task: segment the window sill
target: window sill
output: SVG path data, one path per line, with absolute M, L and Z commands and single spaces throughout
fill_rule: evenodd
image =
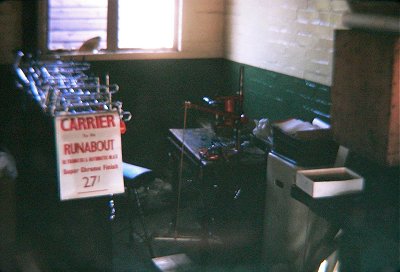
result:
M 94 52 L 80 52 L 76 51 L 60 52 L 52 52 L 42 57 L 47 58 L 58 58 L 62 60 L 77 61 L 104 61 L 127 60 L 140 60 L 163 59 L 177 59 L 200 58 L 216 58 L 220 57 L 212 54 L 199 52 L 186 52 L 174 50 L 160 50 L 148 51 L 150 50 L 142 51 L 135 50 L 133 51 L 126 50 L 120 51 L 101 51 L 96 53 Z

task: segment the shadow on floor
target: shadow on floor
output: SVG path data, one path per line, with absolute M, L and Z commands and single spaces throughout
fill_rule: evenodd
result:
M 202 222 L 201 205 L 197 198 L 193 195 L 183 200 L 177 212 L 174 198 L 169 184 L 160 179 L 156 179 L 154 183 L 148 188 L 140 191 L 140 197 L 145 213 L 146 231 L 150 234 L 153 257 L 144 239 L 144 232 L 138 212 L 134 214 L 134 231 L 130 240 L 130 232 L 128 216 L 130 209 L 138 208 L 129 206 L 124 197 L 116 197 L 117 216 L 113 224 L 113 267 L 115 272 L 136 271 L 266 271 L 261 262 L 260 241 L 262 237 L 246 239 L 248 235 L 255 234 L 251 227 L 244 222 L 240 225 L 224 224 L 213 221 L 205 233 Z M 178 225 L 175 229 L 174 221 L 178 213 Z M 168 270 L 167 268 L 172 262 L 176 268 Z

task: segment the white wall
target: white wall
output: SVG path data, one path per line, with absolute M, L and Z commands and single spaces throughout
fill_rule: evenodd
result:
M 224 52 L 224 16 L 225 0 L 183 0 L 182 37 L 182 53 L 187 54 L 193 53 L 199 56 L 214 57 L 223 57 Z
M 225 58 L 234 61 L 316 82 L 330 86 L 332 81 L 334 29 L 342 28 L 342 17 L 344 12 L 349 11 L 347 1 L 333 0 L 226 0 L 226 9 Z

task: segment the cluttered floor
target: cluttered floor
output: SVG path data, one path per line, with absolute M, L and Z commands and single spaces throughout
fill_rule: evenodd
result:
M 115 199 L 117 210 L 113 226 L 113 266 L 115 272 L 136 271 L 266 271 L 261 262 L 260 239 L 254 238 L 247 239 L 252 227 L 244 222 L 240 226 L 226 225 L 213 222 L 208 224 L 207 232 L 205 235 L 200 209 L 201 201 L 189 187 L 185 187 L 178 210 L 171 184 L 157 177 L 147 188 L 141 187 L 138 192 L 144 213 L 145 228 L 143 227 L 137 205 L 131 206 L 123 197 Z M 128 213 L 134 209 L 133 220 L 133 232 L 130 226 Z M 146 240 L 146 231 L 149 238 Z

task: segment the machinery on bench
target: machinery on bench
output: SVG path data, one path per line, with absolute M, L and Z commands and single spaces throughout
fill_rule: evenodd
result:
M 186 100 L 184 104 L 185 112 L 184 118 L 186 121 L 187 109 L 194 109 L 203 112 L 212 114 L 216 117 L 213 123 L 213 129 L 216 135 L 220 135 L 224 138 L 234 139 L 234 143 L 226 141 L 224 143 L 221 141 L 213 141 L 212 145 L 201 150 L 200 153 L 203 158 L 207 160 L 218 160 L 227 156 L 231 156 L 239 153 L 241 149 L 241 131 L 244 125 L 248 123 L 249 119 L 245 116 L 243 107 L 244 99 L 243 88 L 244 66 L 240 67 L 239 90 L 235 95 L 221 96 L 216 96 L 215 98 L 203 97 L 203 101 L 207 104 L 206 106 L 195 104 Z M 186 128 L 186 122 L 185 120 L 184 129 Z

